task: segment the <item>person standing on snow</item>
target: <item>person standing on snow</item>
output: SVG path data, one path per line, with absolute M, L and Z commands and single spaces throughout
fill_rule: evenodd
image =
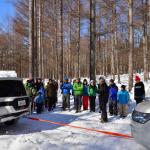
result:
M 130 99 L 129 92 L 126 90 L 126 86 L 124 85 L 121 86 L 121 91 L 119 91 L 117 95 L 117 99 L 119 106 L 119 113 L 120 117 L 124 118 L 128 115 L 127 114 L 128 105 L 127 105 Z
M 90 112 L 95 112 L 95 102 L 97 89 L 96 84 L 94 80 L 91 80 L 90 85 L 88 89 L 88 93 L 90 98 Z
M 102 108 L 101 110 L 101 105 L 100 94 L 99 97 L 99 113 L 101 113 Z M 101 80 L 105 79 L 103 78 L 105 77 L 100 77 L 99 79 L 98 90 L 101 84 Z
M 84 79 L 83 82 L 83 93 L 82 100 L 83 106 L 83 110 L 88 110 L 88 103 L 89 99 L 88 90 L 89 85 L 88 87 L 88 83 L 87 79 Z
M 53 83 L 55 88 L 55 92 L 54 96 L 55 94 L 54 99 L 54 104 L 53 105 L 55 109 L 56 107 L 56 105 L 58 101 L 57 93 L 58 91 L 58 82 L 54 80 L 53 79 Z
M 109 112 L 111 116 L 116 115 L 117 115 L 117 96 L 118 88 L 114 82 L 114 81 L 112 78 L 109 83 L 110 83 L 109 88 Z
M 37 96 L 36 96 L 34 100 L 36 108 L 36 111 L 38 114 L 42 112 L 44 100 L 42 95 L 41 91 L 39 91 Z
M 145 87 L 143 82 L 141 82 L 141 80 L 139 76 L 137 75 L 136 74 L 135 81 L 136 81 L 134 89 L 134 99 L 136 100 L 136 104 L 138 104 L 142 102 L 145 98 Z
M 62 109 L 65 111 L 67 107 L 68 107 L 68 108 L 70 112 L 70 94 L 72 93 L 70 93 L 72 89 L 72 87 L 71 83 L 68 82 L 68 78 L 66 78 L 65 77 L 64 82 L 61 86 L 61 88 L 63 96 L 63 104 Z
M 46 103 L 46 92 L 44 87 L 44 83 L 42 81 L 41 86 L 38 92 L 41 92 L 41 96 L 43 97 L 43 102 L 44 102 L 43 106 L 45 105 L 46 107 L 45 101 Z M 43 108 L 44 111 L 44 107 Z
M 101 122 L 103 123 L 108 122 L 107 113 L 107 105 L 108 101 L 109 89 L 104 78 L 103 78 L 101 79 L 100 80 L 100 84 L 98 86 L 98 92 L 100 101 L 101 115 Z
M 74 82 L 73 89 L 75 98 L 76 112 L 76 113 L 81 112 L 82 101 L 83 87 L 83 83 L 82 85 L 81 81 L 79 77 L 75 83 Z
M 55 91 L 56 89 L 54 83 L 53 85 L 53 80 L 51 79 L 49 79 L 49 81 L 46 87 L 46 93 L 48 104 L 48 111 L 52 111 L 54 109 L 55 97 Z
M 74 109 L 76 107 L 76 103 L 75 99 L 74 90 L 72 90 L 72 95 L 74 99 Z M 74 85 L 75 84 L 77 79 L 74 79 L 73 82 L 73 87 Z
M 29 81 L 28 79 L 25 85 L 25 88 L 27 92 L 27 94 L 31 99 L 31 114 L 33 112 L 35 108 L 34 105 L 34 98 L 36 97 L 37 93 L 36 89 L 34 85 L 34 79 L 30 79 Z

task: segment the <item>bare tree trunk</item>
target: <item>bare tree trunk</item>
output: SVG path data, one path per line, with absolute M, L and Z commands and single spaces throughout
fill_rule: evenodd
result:
M 147 15 L 148 15 L 148 26 L 147 26 L 147 34 L 148 34 L 148 53 L 150 53 L 150 0 L 148 0 L 148 14 Z M 150 76 L 149 76 L 149 69 L 148 69 L 148 79 L 150 79 Z M 149 66 L 149 63 L 148 66 Z M 149 68 L 149 67 L 148 67 Z
M 39 5 L 38 18 L 39 19 L 38 22 L 38 57 L 39 55 L 38 60 L 38 76 L 41 77 L 42 77 L 42 59 L 41 46 L 41 14 L 42 16 L 41 11 L 41 2 L 42 4 L 41 0 L 39 0 Z
M 95 9 L 96 5 L 95 7 L 96 3 L 95 0 L 90 0 L 90 80 L 94 80 L 96 79 L 95 70 L 95 50 L 96 38 L 95 31 L 96 33 L 95 25 L 95 21 L 96 11 L 95 13 L 96 9 L 95 11 L 96 7 Z
M 60 59 L 60 81 L 63 81 L 64 75 L 63 66 L 64 68 L 63 61 L 63 0 L 60 0 L 60 9 L 61 23 L 61 46 Z
M 72 71 L 71 62 L 71 43 L 72 37 L 71 39 L 72 34 L 71 25 L 71 15 L 70 13 L 69 15 L 69 47 L 68 56 L 69 54 L 68 63 L 69 73 L 69 77 L 73 76 L 72 75 Z M 68 11 L 71 13 L 70 10 Z
M 29 0 L 29 76 L 30 78 L 34 77 L 34 64 L 33 60 L 34 56 L 33 54 L 34 48 L 34 0 Z
M 133 0 L 129 0 L 129 52 L 130 50 L 129 55 L 129 91 L 131 91 L 133 86 L 133 51 L 134 47 L 133 43 L 134 45 L 133 38 Z
M 112 67 L 111 65 L 111 70 L 113 77 L 114 81 L 115 79 L 115 58 L 116 44 L 115 38 L 116 34 L 115 35 L 116 31 L 116 20 L 115 22 L 116 17 L 115 12 L 116 14 L 116 7 L 115 3 L 113 4 L 112 5 L 113 9 L 112 7 L 112 52 L 111 63 Z
M 80 77 L 80 0 L 78 0 L 78 28 L 77 30 L 78 36 L 77 49 L 78 53 L 78 77 Z
M 115 58 L 116 62 L 116 67 L 118 79 L 118 83 L 120 83 L 120 74 L 119 70 L 120 72 L 119 67 L 119 62 L 118 58 L 119 59 L 118 54 L 118 50 L 117 46 L 118 48 L 117 43 L 118 45 L 117 40 L 117 16 L 116 7 L 116 3 L 115 1 L 114 12 L 114 22 L 115 20 L 114 25 L 115 29 L 114 34 L 115 38 L 114 36 L 115 40 L 114 38 L 115 42 L 114 40 L 115 45 L 115 49 L 116 59 Z
M 34 3 L 34 43 L 33 56 L 34 70 L 34 78 L 37 77 L 38 77 L 38 24 L 37 26 L 38 22 L 38 16 L 37 5 L 37 1 L 35 0 Z
M 144 10 L 144 17 L 143 32 L 143 43 L 144 57 L 144 81 L 147 81 L 148 79 L 148 61 L 147 63 L 148 55 L 148 41 L 147 28 L 148 24 L 147 23 L 147 13 L 148 5 L 147 0 L 146 1 L 144 5 L 146 10 L 146 13 Z

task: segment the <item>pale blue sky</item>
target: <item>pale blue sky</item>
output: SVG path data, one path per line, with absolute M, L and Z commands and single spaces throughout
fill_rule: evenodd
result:
M 11 1 L 13 2 L 14 0 L 9 0 L 10 2 L 8 2 L 8 0 L 0 0 L 0 24 L 2 24 L 5 27 L 5 22 L 7 27 L 7 22 L 6 21 L 8 17 L 8 16 L 14 16 L 15 15 L 15 10 L 13 4 L 11 4 Z

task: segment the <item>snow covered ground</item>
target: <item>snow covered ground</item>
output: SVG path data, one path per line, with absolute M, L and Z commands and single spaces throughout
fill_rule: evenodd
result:
M 65 126 L 61 126 L 48 123 L 31 120 L 25 118 L 21 118 L 17 124 L 9 127 L 4 126 L 0 126 L 0 149 L 3 150 L 50 150 L 48 149 L 55 150 L 113 150 L 147 150 L 137 143 L 136 143 L 134 139 L 127 139 L 123 138 L 115 137 L 101 133 L 79 129 L 74 128 Z M 76 114 L 74 110 L 70 112 L 66 111 L 65 112 L 60 110 L 61 104 L 61 95 L 59 95 L 59 102 L 57 107 L 55 111 L 51 112 L 45 112 L 39 115 L 35 114 L 31 115 L 31 117 L 39 118 L 56 122 L 78 126 L 82 127 L 119 133 L 131 135 L 130 121 L 131 117 L 131 111 L 135 106 L 135 102 L 131 101 L 129 105 L 130 113 L 127 118 L 121 119 L 118 117 L 113 117 L 109 116 L 109 122 L 104 124 L 100 123 L 100 115 L 98 112 L 98 104 L 97 107 L 97 112 L 93 113 L 86 111 Z M 122 77 L 123 82 L 127 83 L 126 76 Z M 73 98 L 71 98 L 71 103 L 73 108 Z M 149 90 L 148 83 L 146 90 Z
M 115 150 L 146 150 L 142 146 L 135 142 L 134 139 L 127 139 L 116 137 L 114 137 L 100 133 L 92 131 L 88 131 L 81 129 L 77 129 L 69 127 L 64 127 L 48 123 L 30 120 L 25 118 L 21 118 L 17 124 L 10 127 L 1 126 L 0 133 L 0 145 L 2 150 L 46 150 L 50 149 L 55 150 L 91 150 L 89 149 L 96 150 L 109 150 L 107 149 Z M 76 115 L 74 109 L 70 112 L 66 111 L 66 112 L 60 110 L 61 105 L 60 101 L 57 108 L 54 112 L 45 112 L 40 115 L 34 114 L 31 116 L 47 120 L 69 124 L 89 128 L 108 131 L 121 133 L 126 134 L 131 134 L 130 127 L 130 122 L 131 114 L 125 119 L 121 119 L 118 117 L 109 117 L 109 122 L 105 124 L 101 124 L 99 120 L 100 116 L 97 109 L 97 113 L 91 113 L 87 111 L 77 114 Z M 130 109 L 134 105 L 132 101 L 130 104 Z M 73 98 L 72 101 L 73 103 Z

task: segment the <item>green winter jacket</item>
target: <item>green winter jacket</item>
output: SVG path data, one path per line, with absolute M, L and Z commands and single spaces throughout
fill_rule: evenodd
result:
M 81 96 L 83 93 L 83 84 L 81 83 L 74 83 L 73 87 L 74 95 L 77 96 Z
M 92 86 L 90 85 L 88 89 L 88 92 L 89 96 L 96 96 L 97 91 L 97 87 L 96 86 Z
M 26 82 L 25 87 L 26 91 L 28 96 L 31 97 L 35 97 L 37 94 L 36 90 L 29 84 L 27 83 Z

